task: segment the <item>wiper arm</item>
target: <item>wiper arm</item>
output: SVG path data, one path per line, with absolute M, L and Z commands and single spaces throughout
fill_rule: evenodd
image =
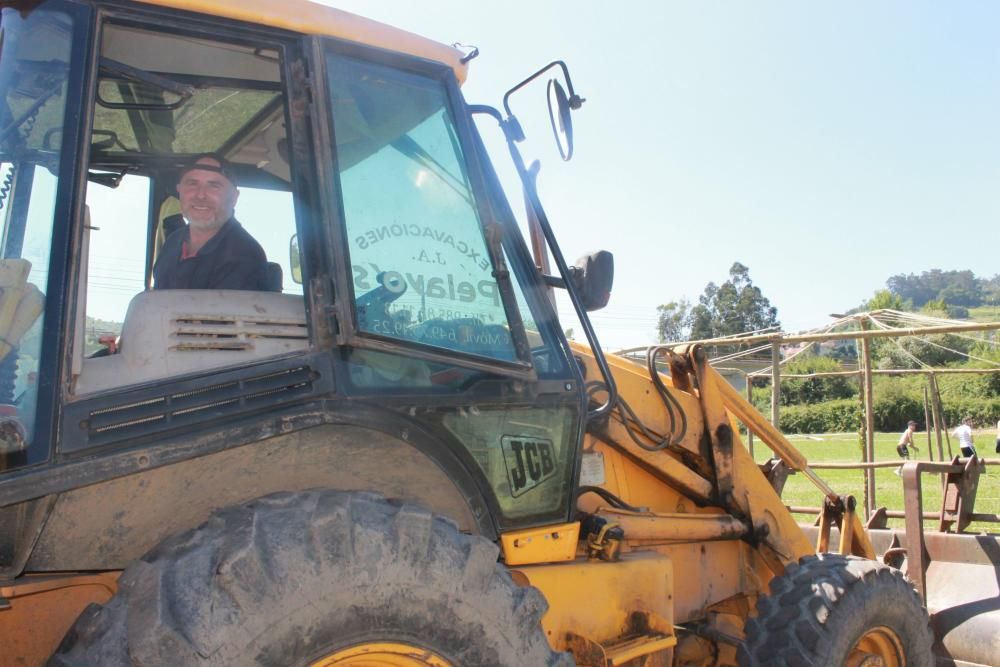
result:
M 112 109 L 149 110 L 176 110 L 190 99 L 196 90 L 194 86 L 178 82 L 163 76 L 146 71 L 102 56 L 100 60 L 100 69 L 127 81 L 146 84 L 172 94 L 179 96 L 179 99 L 171 103 L 161 102 L 110 102 L 97 95 L 97 101 L 101 106 Z
M 36 115 L 44 104 L 55 94 L 59 91 L 62 82 L 60 81 L 53 85 L 52 89 L 46 92 L 42 95 L 34 102 L 18 117 L 0 131 L 0 145 L 2 145 L 10 135 L 29 119 Z

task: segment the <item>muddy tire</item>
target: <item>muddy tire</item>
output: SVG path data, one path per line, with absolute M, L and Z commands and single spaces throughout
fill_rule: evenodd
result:
M 536 589 L 516 587 L 505 568 L 497 563 L 498 548 L 488 540 L 459 533 L 455 525 L 418 507 L 389 502 L 376 494 L 312 491 L 268 496 L 245 506 L 219 510 L 203 526 L 168 540 L 124 570 L 118 594 L 106 606 L 90 605 L 72 628 L 49 664 L 62 666 L 175 665 L 307 665 L 334 655 L 333 664 L 349 666 L 359 651 L 413 649 L 410 653 L 435 656 L 390 664 L 533 666 L 571 666 L 571 656 L 552 652 L 539 625 L 548 604 Z
M 932 636 L 927 613 L 914 589 L 899 571 L 877 562 L 831 554 L 803 558 L 799 564 L 788 566 L 785 574 L 771 581 L 770 594 L 759 598 L 756 617 L 749 620 L 745 631 L 746 639 L 740 649 L 738 662 L 741 667 L 771 666 L 788 667 L 862 664 L 866 655 L 878 655 L 886 666 L 932 667 L 935 661 L 931 651 Z

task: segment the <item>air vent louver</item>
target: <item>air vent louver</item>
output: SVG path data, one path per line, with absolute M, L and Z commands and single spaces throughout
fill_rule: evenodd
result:
M 88 434 L 89 445 L 98 445 L 228 416 L 234 414 L 287 403 L 311 392 L 318 375 L 307 365 L 220 383 L 199 388 L 93 410 L 80 425 Z

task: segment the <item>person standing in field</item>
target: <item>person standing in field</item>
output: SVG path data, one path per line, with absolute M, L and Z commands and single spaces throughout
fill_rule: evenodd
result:
M 977 455 L 973 442 L 972 425 L 972 418 L 968 416 L 962 419 L 962 424 L 955 429 L 953 433 L 959 440 L 962 456 L 967 457 L 971 457 Z
M 1000 421 L 998 421 L 997 426 L 997 434 L 995 452 L 999 454 L 1000 454 Z
M 899 456 L 908 461 L 910 457 L 909 447 L 916 451 L 920 451 L 913 439 L 913 435 L 917 430 L 918 425 L 916 421 L 910 420 L 908 423 L 907 428 L 902 434 L 897 445 L 896 450 Z

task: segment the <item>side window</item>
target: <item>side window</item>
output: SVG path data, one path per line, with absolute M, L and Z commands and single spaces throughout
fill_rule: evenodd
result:
M 516 301 L 526 333 L 527 340 L 531 350 L 533 365 L 540 377 L 551 376 L 563 377 L 567 371 L 564 354 L 556 341 L 541 323 L 537 321 L 535 314 L 528 302 L 528 295 L 523 281 L 518 278 L 516 270 L 512 270 L 510 275 L 514 286 Z M 538 293 L 533 295 L 535 303 L 539 303 L 550 298 L 543 288 L 538 288 Z M 512 262 L 508 259 L 507 264 L 513 268 Z
M 87 195 L 86 228 L 83 233 L 87 259 L 83 269 L 87 277 L 84 303 L 77 304 L 86 311 L 84 346 L 87 357 L 105 349 L 108 339 L 120 336 L 124 317 L 131 299 L 146 288 L 146 248 L 148 228 L 150 183 L 148 178 L 140 175 L 126 175 L 115 190 L 96 184 L 90 184 Z
M 139 383 L 155 382 L 214 369 L 244 365 L 309 348 L 302 287 L 293 280 L 290 247 L 297 230 L 286 122 L 286 99 L 279 47 L 216 40 L 193 34 L 169 33 L 116 19 L 102 25 L 87 187 L 88 223 L 81 236 L 86 261 L 81 261 L 72 362 L 71 399 Z
M 363 333 L 396 339 L 508 361 L 517 359 L 483 227 L 465 171 L 465 158 L 459 144 L 444 85 L 439 80 L 331 55 L 328 64 L 343 210 L 347 234 L 358 324 Z
M 241 224 L 262 247 L 269 262 L 280 267 L 281 293 L 303 295 L 303 285 L 294 281 L 291 258 L 292 238 L 295 234 L 295 212 L 292 192 L 243 186 L 240 190 L 240 197 L 237 210 L 237 216 Z
M 56 198 L 61 185 L 58 175 L 62 156 L 59 151 L 65 114 L 73 26 L 71 18 L 62 12 L 40 8 L 23 12 L 5 7 L 0 15 L 0 220 L 3 224 L 2 255 L 0 262 L 0 470 L 41 459 L 46 452 L 33 448 L 43 329 L 46 325 L 44 314 Z

